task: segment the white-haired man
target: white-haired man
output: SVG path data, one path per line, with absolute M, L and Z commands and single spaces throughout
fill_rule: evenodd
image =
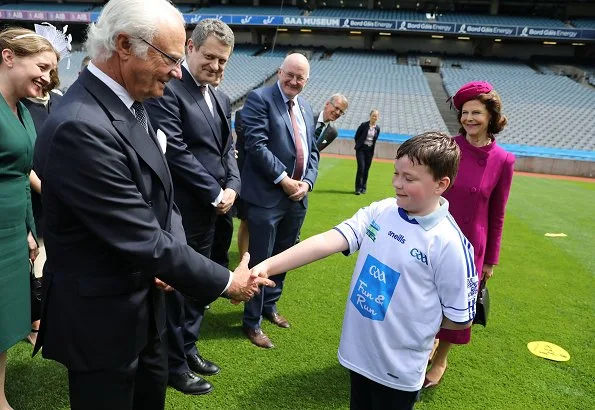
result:
M 185 32 L 183 19 L 179 11 L 166 0 L 111 0 L 104 8 L 97 24 L 90 25 L 87 46 L 92 61 L 66 93 L 61 104 L 46 122 L 37 141 L 34 162 L 43 184 L 42 194 L 46 224 L 47 261 L 44 270 L 44 312 L 36 350 L 43 346 L 43 356 L 60 362 L 68 368 L 70 403 L 72 410 L 127 409 L 160 410 L 164 408 L 167 379 L 164 290 L 168 284 L 207 305 L 222 294 L 237 300 L 246 300 L 256 292 L 259 282 L 271 283 L 261 278 L 251 278 L 246 266 L 248 257 L 233 274 L 199 254 L 186 245 L 180 216 L 174 203 L 171 178 L 163 153 L 164 133 L 149 126 L 142 100 L 162 96 L 166 81 L 181 77 L 180 65 L 184 56 Z

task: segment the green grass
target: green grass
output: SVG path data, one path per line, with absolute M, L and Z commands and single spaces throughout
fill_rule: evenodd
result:
M 488 328 L 475 327 L 471 344 L 453 349 L 443 382 L 435 389 L 423 393 L 416 409 L 595 409 L 595 326 L 594 287 L 595 267 L 593 259 L 594 229 L 593 206 L 595 184 L 520 176 L 515 176 L 506 221 L 500 264 L 489 284 L 492 306 Z M 206 317 L 199 346 L 205 356 L 222 366 L 222 374 L 209 378 L 215 386 L 214 393 L 201 397 L 188 397 L 169 388 L 166 408 L 172 409 L 348 409 L 349 395 L 348 373 L 338 364 L 336 356 L 347 290 L 355 258 L 337 255 L 290 273 L 278 308 L 292 323 L 291 329 L 279 329 L 265 322 L 262 326 L 276 344 L 276 349 L 262 350 L 252 345 L 240 332 L 242 309 L 223 300 L 215 302 Z M 394 195 L 390 186 L 392 164 L 373 163 L 367 195 L 352 195 L 356 161 L 324 157 L 322 161 L 317 185 L 310 197 L 310 206 L 302 233 L 303 238 L 328 229 L 371 201 Z M 66 372 L 60 365 L 37 357 L 30 359 L 31 346 L 22 341 L 9 351 L 7 393 L 13 408 L 21 410 L 68 409 Z M 525 345 L 535 340 L 551 341 L 565 348 L 571 355 L 570 362 L 558 363 L 532 356 Z M 545 232 L 565 232 L 569 237 L 561 238 L 544 237 Z M 235 242 L 232 246 L 232 258 L 237 261 Z

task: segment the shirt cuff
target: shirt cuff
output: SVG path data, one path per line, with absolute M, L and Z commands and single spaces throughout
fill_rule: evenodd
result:
M 224 193 L 223 189 L 220 189 L 220 193 L 219 194 L 213 202 L 211 203 L 213 207 L 217 207 L 217 206 L 222 200 Z
M 221 291 L 221 295 L 222 295 L 227 291 L 231 284 L 231 283 L 233 280 L 234 275 L 232 271 L 229 271 L 230 275 L 228 282 L 226 286 L 222 292 Z
M 278 184 L 280 182 L 287 176 L 287 174 L 284 170 L 281 175 L 276 178 L 273 182 L 275 183 L 273 184 Z
M 312 191 L 313 187 L 313 186 L 312 182 L 306 179 L 303 179 L 302 181 L 307 183 L 309 186 L 309 191 Z

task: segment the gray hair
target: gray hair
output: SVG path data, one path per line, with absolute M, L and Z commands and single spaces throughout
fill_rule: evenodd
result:
M 348 108 L 349 104 L 349 103 L 347 99 L 343 94 L 337 93 L 335 94 L 333 94 L 328 100 L 329 103 L 334 103 L 338 101 L 343 101 Z
M 191 35 L 191 39 L 195 47 L 198 48 L 203 45 L 207 38 L 211 35 L 213 36 L 222 43 L 230 47 L 232 53 L 233 51 L 235 39 L 234 34 L 230 27 L 225 23 L 220 20 L 209 18 L 210 19 L 205 19 L 199 22 L 194 29 Z
M 142 58 L 146 57 L 149 46 L 137 38 L 140 37 L 151 42 L 158 31 L 159 23 L 162 19 L 175 16 L 184 24 L 183 15 L 168 0 L 110 0 L 103 9 L 97 23 L 90 23 L 87 33 L 86 47 L 91 58 L 96 61 L 105 61 L 112 56 L 116 49 L 116 37 L 122 33 L 130 36 L 134 54 Z

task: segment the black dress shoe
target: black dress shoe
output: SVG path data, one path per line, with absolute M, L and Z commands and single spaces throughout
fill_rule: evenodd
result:
M 208 382 L 200 377 L 189 371 L 181 374 L 169 374 L 168 381 L 168 385 L 185 394 L 194 395 L 200 395 L 209 393 L 213 390 L 213 386 Z
M 361 194 L 360 190 L 356 190 L 355 193 L 355 195 L 360 195 Z
M 205 359 L 200 355 L 192 355 L 187 358 L 187 362 L 190 369 L 194 372 L 203 375 L 209 376 L 218 374 L 220 372 L 220 368 L 217 365 L 210 361 Z

